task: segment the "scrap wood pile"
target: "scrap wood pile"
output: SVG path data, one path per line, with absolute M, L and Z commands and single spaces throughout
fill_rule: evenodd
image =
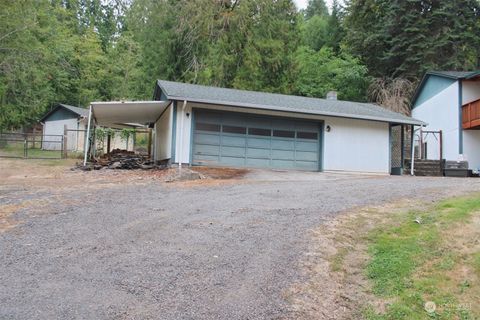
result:
M 114 149 L 108 154 L 103 155 L 102 157 L 96 160 L 96 164 L 111 169 L 153 169 L 155 166 L 153 162 L 149 157 L 137 154 L 132 151 L 123 150 L 119 149 Z

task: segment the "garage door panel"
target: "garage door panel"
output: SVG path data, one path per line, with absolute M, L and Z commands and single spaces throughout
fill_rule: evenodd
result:
M 264 149 L 248 148 L 247 151 L 247 157 L 250 158 L 269 159 L 270 159 L 270 149 Z
M 320 134 L 319 130 L 320 126 L 318 123 L 298 120 L 228 112 L 195 111 L 193 158 L 193 163 L 211 165 L 217 164 L 232 166 L 244 166 L 251 167 L 308 170 L 317 171 L 319 167 Z
M 220 143 L 220 135 L 208 134 L 199 133 L 197 132 L 194 137 L 194 143 L 199 144 L 219 145 Z
M 289 140 L 272 139 L 271 143 L 271 147 L 272 149 L 281 150 L 294 150 L 295 148 L 295 142 L 293 139 Z
M 219 159 L 219 157 L 218 156 L 200 155 L 195 155 L 195 158 L 196 162 L 208 163 L 213 164 L 218 163 Z
M 196 155 L 211 155 L 218 156 L 220 153 L 220 146 L 197 144 L 194 149 L 195 156 Z
M 232 135 L 230 136 L 223 135 L 222 138 L 222 145 L 227 146 L 234 146 L 245 147 L 246 143 L 246 138 L 244 137 L 240 137 Z
M 296 168 L 304 170 L 316 171 L 320 169 L 319 168 L 318 162 L 306 161 L 296 161 L 295 164 Z
M 305 152 L 297 151 L 296 154 L 295 158 L 296 160 L 307 161 L 317 161 L 318 155 L 317 153 L 313 152 Z
M 288 169 L 292 169 L 296 168 L 295 163 L 295 161 L 291 160 L 285 160 L 273 159 L 272 162 L 272 167 L 277 168 Z
M 243 147 L 234 147 L 222 146 L 221 151 L 222 158 L 224 156 L 245 157 L 245 148 Z
M 295 157 L 295 153 L 294 151 L 280 150 L 272 150 L 271 155 L 272 155 L 272 159 L 289 160 L 293 160 Z
M 233 157 L 223 156 L 219 159 L 222 164 L 234 166 L 245 166 L 245 158 L 243 157 Z
M 261 159 L 251 158 L 247 158 L 246 161 L 246 166 L 251 167 L 266 168 L 270 167 L 270 160 L 268 159 Z
M 270 149 L 271 143 L 271 139 L 269 138 L 248 138 L 247 143 L 248 147 L 262 148 L 266 148 Z
M 319 146 L 317 142 L 303 142 L 297 141 L 296 146 L 296 150 L 299 151 L 306 151 L 315 152 L 317 153 L 319 149 Z

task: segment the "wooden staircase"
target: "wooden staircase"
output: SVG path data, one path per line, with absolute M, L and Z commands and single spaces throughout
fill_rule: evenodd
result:
M 414 164 L 414 176 L 443 176 L 444 161 L 436 160 L 431 160 L 415 159 Z M 406 158 L 404 165 L 405 169 L 404 170 L 405 174 L 410 174 L 411 164 L 411 160 Z

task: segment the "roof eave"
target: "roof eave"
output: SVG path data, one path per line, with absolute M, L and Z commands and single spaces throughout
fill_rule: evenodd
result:
M 169 100 L 174 100 L 187 101 L 197 103 L 201 103 L 217 105 L 223 105 L 233 107 L 240 107 L 252 109 L 257 109 L 264 110 L 285 112 L 301 114 L 326 116 L 361 120 L 365 120 L 382 122 L 399 124 L 403 124 L 423 126 L 428 125 L 424 122 L 416 119 L 408 120 L 368 116 L 341 113 L 327 112 L 309 112 L 305 111 L 303 112 L 281 107 L 269 105 L 261 105 L 245 103 L 236 103 L 225 101 L 218 100 L 198 99 L 193 99 L 181 96 L 176 96 L 168 95 L 164 92 Z

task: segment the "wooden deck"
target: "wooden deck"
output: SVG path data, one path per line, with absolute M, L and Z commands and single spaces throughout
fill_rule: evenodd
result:
M 462 125 L 463 129 L 480 129 L 480 100 L 476 100 L 463 106 L 462 109 Z

